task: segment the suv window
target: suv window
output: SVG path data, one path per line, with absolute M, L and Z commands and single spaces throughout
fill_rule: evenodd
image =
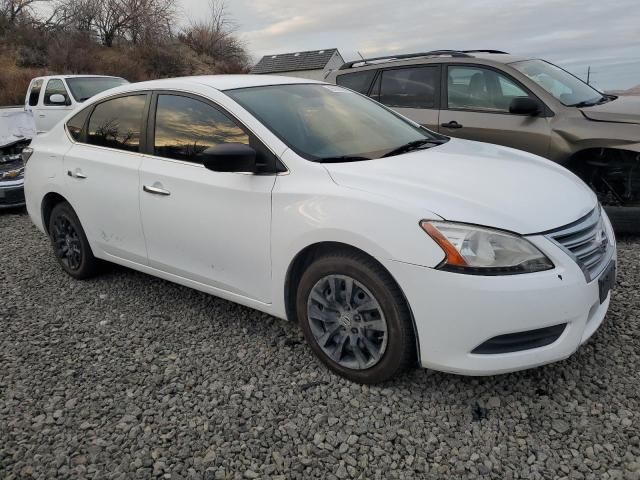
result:
M 475 110 L 485 110 L 503 113 L 508 113 L 511 102 L 515 97 L 527 97 L 528 93 L 506 76 L 492 70 L 479 67 L 472 67 L 450 66 L 448 70 L 448 108 L 452 109 Z
M 162 157 L 200 163 L 198 155 L 205 150 L 221 143 L 238 143 L 249 144 L 249 136 L 236 123 L 223 113 L 207 103 L 189 97 L 174 95 L 161 95 L 158 98 L 156 111 L 154 141 L 154 154 Z
M 62 80 L 58 79 L 50 79 L 47 83 L 44 96 L 43 104 L 51 106 L 59 106 L 62 104 L 51 102 L 51 96 L 57 94 L 63 95 L 65 99 L 65 104 L 69 103 L 69 97 L 66 89 Z
M 43 82 L 43 81 L 44 80 L 40 79 L 33 82 L 29 96 L 29 106 L 37 106 Z
M 135 152 L 139 151 L 142 120 L 146 98 L 146 94 L 114 98 L 98 104 L 95 108 L 89 121 L 88 130 L 88 144 Z
M 336 77 L 336 83 L 339 85 L 363 94 L 367 94 L 369 90 L 372 81 L 376 73 L 376 70 L 369 70 L 340 75 Z
M 438 66 L 419 66 L 421 67 L 406 68 L 383 71 L 380 83 L 380 87 L 379 96 L 377 100 L 386 105 L 391 107 L 410 108 L 433 108 L 435 104 L 438 76 Z M 371 96 L 375 98 L 376 94 Z

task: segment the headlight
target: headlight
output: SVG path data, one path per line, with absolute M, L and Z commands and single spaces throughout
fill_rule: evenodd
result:
M 423 221 L 420 225 L 425 231 L 445 252 L 446 258 L 438 268 L 455 272 L 485 275 L 504 275 L 537 272 L 554 268 L 553 263 L 531 243 L 523 237 L 502 231 L 451 222 Z

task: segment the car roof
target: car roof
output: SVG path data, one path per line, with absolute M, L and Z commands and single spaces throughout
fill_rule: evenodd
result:
M 54 78 L 62 78 L 66 79 L 73 78 L 114 78 L 125 79 L 121 77 L 108 75 L 78 74 L 70 75 L 65 74 L 61 75 L 56 75 L 40 76 L 35 78 L 44 80 Z
M 150 88 L 150 89 L 173 88 L 188 85 L 204 85 L 222 91 L 241 88 L 278 85 L 295 84 L 321 84 L 325 83 L 314 80 L 283 76 L 269 75 L 231 74 L 223 75 L 211 75 L 180 77 L 167 79 L 153 80 L 128 85 L 137 89 Z

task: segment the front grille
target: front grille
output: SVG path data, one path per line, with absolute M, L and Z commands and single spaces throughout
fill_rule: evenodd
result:
M 563 332 L 566 326 L 566 322 L 558 325 L 532 330 L 502 335 L 491 338 L 475 348 L 471 353 L 478 354 L 494 354 L 509 353 L 537 348 L 551 344 L 557 340 Z
M 606 266 L 613 250 L 613 246 L 607 234 L 599 205 L 591 213 L 574 223 L 547 233 L 547 237 L 553 241 L 572 257 L 581 268 L 588 283 L 596 278 Z

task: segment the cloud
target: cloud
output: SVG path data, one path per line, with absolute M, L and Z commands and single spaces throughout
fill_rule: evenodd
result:
M 369 55 L 451 48 L 456 49 L 491 48 L 504 50 L 520 55 L 546 58 L 584 76 L 588 65 L 595 65 L 593 78 L 605 88 L 625 88 L 640 83 L 640 11 L 636 0 L 618 0 L 614 2 L 577 0 L 522 0 L 516 3 L 508 0 L 451 0 L 447 1 L 385 0 L 326 0 L 321 2 L 282 0 L 228 0 L 227 7 L 239 27 L 239 33 L 256 59 L 265 54 L 338 47 L 346 60 L 357 58 L 357 51 Z M 189 11 L 199 15 L 206 12 L 207 0 L 182 0 Z

